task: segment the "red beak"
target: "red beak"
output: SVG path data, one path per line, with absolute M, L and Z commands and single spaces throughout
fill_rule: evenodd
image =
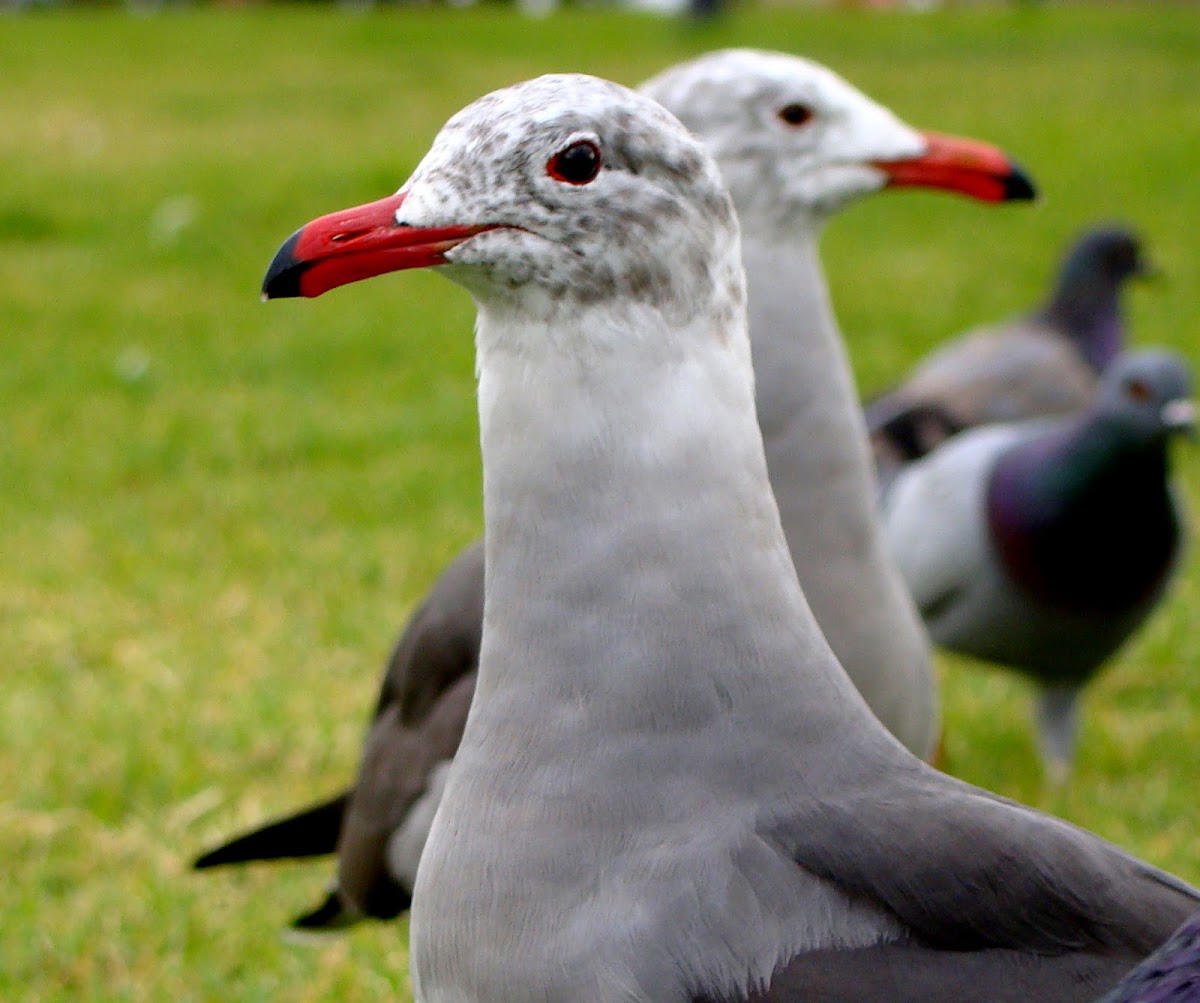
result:
M 405 191 L 395 195 L 356 207 L 322 216 L 301 228 L 283 244 L 270 264 L 262 286 L 263 298 L 315 297 L 338 286 L 398 270 L 446 264 L 445 252 L 492 226 L 411 227 L 397 222 L 397 214 L 406 197 Z
M 1030 178 L 1010 157 L 997 147 L 979 141 L 934 133 L 924 132 L 929 147 L 923 156 L 902 160 L 877 162 L 873 165 L 887 174 L 889 187 L 925 187 L 956 191 L 983 201 L 996 202 L 1036 198 L 1036 190 Z

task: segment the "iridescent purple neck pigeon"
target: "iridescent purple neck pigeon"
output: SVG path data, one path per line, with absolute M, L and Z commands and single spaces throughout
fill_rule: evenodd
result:
M 1069 250 L 1047 304 L 1024 317 L 997 327 L 979 328 L 951 341 L 923 360 L 899 386 L 871 400 L 865 409 L 875 460 L 882 480 L 888 481 L 899 465 L 920 457 L 959 429 L 982 424 L 1072 413 L 1087 405 L 1095 391 L 1098 376 L 1124 346 L 1127 336 L 1119 298 L 1128 279 L 1153 273 L 1137 238 L 1124 227 L 1106 226 L 1087 231 Z
M 1185 922 L 1173 936 L 1097 1003 L 1197 1003 L 1200 999 L 1200 911 Z
M 476 348 L 486 547 L 484 621 L 474 699 L 417 871 L 411 918 L 411 971 L 416 1003 L 790 1003 L 879 999 L 900 1003 L 1086 1001 L 1112 986 L 1200 905 L 1199 892 L 1075 827 L 947 777 L 913 756 L 880 724 L 838 663 L 801 590 L 773 495 L 755 406 L 738 223 L 715 163 L 675 118 L 646 97 L 594 78 L 557 74 L 490 94 L 453 117 L 386 211 L 336 213 L 309 224 L 281 248 L 264 283 L 267 295 L 333 287 L 387 271 L 435 266 L 470 292 L 477 306 Z
M 1009 666 L 1031 676 L 1042 688 L 1040 707 L 1043 753 L 1055 776 L 1064 774 L 1074 751 L 1077 695 L 1105 661 L 1147 617 L 1165 591 L 1183 542 L 1183 526 L 1169 478 L 1168 440 L 1192 426 L 1191 379 L 1184 361 L 1166 351 L 1142 351 L 1119 357 L 1107 369 L 1091 407 L 1075 418 L 987 427 L 962 433 L 898 474 L 885 500 L 885 525 L 895 555 L 937 645 Z
M 920 186 L 956 192 L 988 203 L 1030 198 L 1033 185 L 1002 151 L 977 141 L 917 131 L 820 64 L 779 53 L 725 49 L 671 68 L 645 84 L 643 91 L 676 115 L 716 158 L 741 220 L 759 425 L 764 435 L 768 466 L 790 551 L 809 601 L 835 653 L 873 711 L 906 747 L 923 757 L 933 753 L 939 730 L 938 705 L 927 637 L 911 600 L 886 551 L 874 498 L 873 477 L 857 395 L 820 262 L 817 241 L 824 224 L 844 207 L 885 189 Z M 339 856 L 340 881 L 325 903 L 298 921 L 303 926 L 328 926 L 362 916 L 390 917 L 407 906 L 421 828 L 406 816 L 429 820 L 428 774 L 458 744 L 439 707 L 448 699 L 464 719 L 467 705 L 454 687 L 476 669 L 483 608 L 484 551 L 478 543 L 464 552 L 436 583 L 402 634 L 388 666 L 356 790 L 259 830 L 201 857 L 198 867 L 335 850 Z

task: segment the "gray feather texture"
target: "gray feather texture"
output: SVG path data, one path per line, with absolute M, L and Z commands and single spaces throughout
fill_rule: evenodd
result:
M 742 222 L 759 420 L 766 442 L 769 475 L 782 508 L 785 534 L 808 598 L 835 652 L 876 715 L 907 747 L 924 758 L 933 752 L 940 727 L 928 642 L 912 602 L 888 554 L 873 501 L 875 488 L 858 399 L 818 254 L 818 239 L 826 221 L 847 205 L 884 188 L 888 176 L 874 163 L 922 155 L 926 140 L 824 66 L 780 53 L 728 49 L 676 66 L 645 84 L 643 90 L 673 112 L 714 153 Z M 406 627 L 389 661 L 369 735 L 372 767 L 389 776 L 412 770 L 419 788 L 430 758 L 410 755 L 413 743 L 424 743 L 425 719 L 445 691 L 477 666 L 483 602 L 483 547 L 475 543 L 448 567 Z M 359 840 L 329 838 L 325 852 L 338 851 L 343 869 L 363 873 L 365 856 L 384 887 L 392 888 L 380 839 Z M 393 802 L 376 803 L 366 791 L 392 789 L 371 780 L 364 761 L 358 790 L 347 795 L 354 811 L 383 821 L 396 815 Z M 342 890 L 350 914 L 391 917 L 396 909 L 390 895 L 377 910 L 361 892 L 351 901 Z M 800 128 L 780 119 L 782 108 L 806 108 L 811 116 Z
M 585 76 L 555 76 L 508 88 L 457 114 L 405 187 L 405 232 L 481 223 L 480 204 L 443 168 L 479 151 L 473 137 L 501 122 L 506 139 L 486 152 L 495 186 L 481 201 L 487 215 L 506 222 L 447 251 L 445 275 L 468 287 L 478 304 L 477 349 L 486 541 L 485 613 L 475 700 L 417 874 L 411 925 L 413 983 L 420 1003 L 799 1001 L 818 983 L 825 999 L 862 1000 L 856 975 L 841 960 L 860 951 L 883 999 L 941 998 L 968 970 L 992 999 L 1014 998 L 1003 986 L 1020 981 L 1028 999 L 1090 999 L 1161 941 L 1200 903 L 1196 891 L 1078 829 L 946 777 L 920 762 L 883 728 L 841 670 L 800 589 L 771 489 L 754 399 L 735 216 L 709 211 L 726 197 L 717 169 L 680 124 L 643 96 Z M 544 187 L 540 165 L 582 130 L 604 151 L 629 151 L 577 192 L 560 220 L 522 217 L 528 185 Z M 579 303 L 567 322 L 546 290 L 595 256 L 616 289 L 646 253 L 675 263 L 663 296 L 636 304 L 620 297 Z M 574 223 L 618 194 L 626 212 L 672 203 L 680 211 L 631 237 L 618 227 L 590 236 Z M 683 174 L 655 168 L 695 158 L 696 170 Z

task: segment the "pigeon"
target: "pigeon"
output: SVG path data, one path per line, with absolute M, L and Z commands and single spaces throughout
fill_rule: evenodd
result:
M 915 131 L 825 67 L 790 55 L 750 50 L 722 50 L 671 68 L 645 84 L 641 90 L 671 110 L 715 155 L 742 221 L 759 418 L 765 440 L 769 473 L 783 512 L 785 533 L 810 603 L 837 655 L 877 716 L 915 754 L 931 756 L 938 734 L 938 707 L 927 639 L 906 589 L 887 555 L 878 516 L 861 411 L 819 260 L 817 241 L 824 222 L 849 203 L 886 186 L 927 186 L 954 190 L 988 202 L 1032 197 L 1033 185 L 1005 154 L 981 142 Z M 363 860 L 373 860 L 374 892 L 352 894 L 340 879 L 320 906 L 296 920 L 302 928 L 322 928 L 362 916 L 388 919 L 407 906 L 409 884 L 395 876 L 416 870 L 409 853 L 390 852 L 383 836 L 401 806 L 416 803 L 428 760 L 407 751 L 426 743 L 427 716 L 448 688 L 476 669 L 483 608 L 484 548 L 475 543 L 454 561 L 412 618 L 390 657 L 367 743 L 376 749 L 396 748 L 394 756 L 379 754 L 360 770 L 357 790 L 240 837 L 200 858 L 197 867 L 306 854 L 311 846 L 338 853 L 342 868 L 365 874 Z M 363 842 L 330 831 L 327 821 L 347 804 L 375 825 L 377 836 Z M 387 793 L 382 801 L 367 797 L 363 788 Z M 419 853 L 419 840 L 405 839 L 402 845 Z
M 411 906 L 411 974 L 418 1003 L 713 1003 L 826 1001 L 1089 1000 L 1110 989 L 1200 905 L 1200 892 L 1080 829 L 942 774 L 908 751 L 876 718 L 837 661 L 802 592 L 772 493 L 755 407 L 738 219 L 715 162 L 675 117 L 648 97 L 590 76 L 553 74 L 489 94 L 452 117 L 397 195 L 309 222 L 281 246 L 263 281 L 265 297 L 310 295 L 395 270 L 432 266 L 473 295 L 484 494 L 485 606 L 477 679 L 469 716 L 421 857 Z
M 986 426 L 962 432 L 924 458 L 902 469 L 885 499 L 884 525 L 894 554 L 934 641 L 945 648 L 1012 667 L 1032 678 L 1040 689 L 1038 712 L 1042 753 L 1052 779 L 1061 780 L 1068 773 L 1076 740 L 1078 697 L 1109 656 L 1146 620 L 1163 595 L 1177 566 L 1184 535 L 1182 515 L 1170 481 L 1168 441 L 1193 427 L 1192 379 L 1186 362 L 1166 349 L 1124 353 L 1107 368 L 1091 405 L 1075 416 Z
M 870 402 L 865 408 L 874 456 L 882 480 L 888 480 L 897 466 L 923 455 L 960 429 L 977 425 L 1073 413 L 1089 404 L 1100 373 L 1124 347 L 1127 333 L 1119 296 L 1128 280 L 1156 273 L 1138 237 L 1126 226 L 1108 225 L 1094 227 L 1080 236 L 1067 253 L 1054 288 L 1045 305 L 1027 315 L 999 326 L 980 328 L 954 339 L 924 359 L 900 386 Z
M 1171 938 L 1109 992 L 1098 1003 L 1197 1003 L 1200 999 L 1200 912 L 1196 912 Z

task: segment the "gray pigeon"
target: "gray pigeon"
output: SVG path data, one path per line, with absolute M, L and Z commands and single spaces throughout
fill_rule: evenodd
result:
M 1019 319 L 997 326 L 977 329 L 952 340 L 922 361 L 900 386 L 868 403 L 865 409 L 875 460 L 885 481 L 897 465 L 920 457 L 955 431 L 977 425 L 1072 413 L 1089 404 L 1099 374 L 1126 344 L 1126 331 L 1119 298 L 1128 279 L 1153 273 L 1139 239 L 1125 227 L 1110 225 L 1090 229 L 1075 242 L 1064 259 L 1056 284 L 1044 306 Z
M 817 241 L 825 221 L 850 202 L 888 185 L 944 187 L 990 201 L 1032 196 L 1032 185 L 1001 151 L 974 141 L 917 133 L 823 66 L 777 52 L 719 51 L 670 69 L 642 89 L 676 114 L 715 154 L 742 219 L 760 424 L 766 441 L 768 469 L 783 512 L 784 531 L 810 602 L 829 641 L 877 716 L 917 755 L 929 756 L 937 736 L 938 715 L 928 645 L 911 600 L 886 555 L 873 498 L 872 476 L 856 394 L 819 260 Z M 410 883 L 396 877 L 416 869 L 409 852 L 420 844 L 407 837 L 390 850 L 385 834 L 421 794 L 429 757 L 408 752 L 428 745 L 429 715 L 448 688 L 476 669 L 483 608 L 483 546 L 478 543 L 464 552 L 444 574 L 408 625 L 389 662 L 368 741 L 375 753 L 363 764 L 355 791 L 253 832 L 200 857 L 197 867 L 339 851 L 341 878 L 325 903 L 297 921 L 303 927 L 323 927 L 363 915 L 388 918 L 407 906 Z M 353 813 L 374 823 L 361 841 L 336 825 L 348 802 Z
M 1039 719 L 1043 755 L 1055 779 L 1064 776 L 1073 754 L 1079 693 L 1110 655 L 1139 627 L 1160 600 L 1176 565 L 1183 537 L 1182 521 L 1169 480 L 1168 440 L 1193 426 L 1190 371 L 1180 357 L 1164 351 L 1139 351 L 1119 357 L 1106 371 L 1092 405 L 1075 417 L 991 426 L 964 432 L 901 472 L 885 499 L 885 527 L 895 556 L 936 644 L 1014 668 L 1028 675 L 1040 686 Z
M 281 247 L 264 280 L 265 296 L 312 295 L 390 270 L 436 266 L 475 298 L 486 556 L 484 627 L 474 701 L 417 873 L 411 920 L 411 973 L 418 1003 L 714 1003 L 811 1001 L 1089 1000 L 1112 987 L 1200 905 L 1200 893 L 1082 830 L 939 773 L 911 754 L 881 725 L 838 664 L 801 591 L 772 493 L 755 409 L 738 222 L 715 163 L 671 114 L 646 97 L 592 77 L 557 74 L 489 94 L 453 117 L 396 196 L 309 223 Z
M 1198 1003 L 1200 999 L 1200 912 L 1197 912 L 1165 943 L 1107 994 L 1099 1003 Z

